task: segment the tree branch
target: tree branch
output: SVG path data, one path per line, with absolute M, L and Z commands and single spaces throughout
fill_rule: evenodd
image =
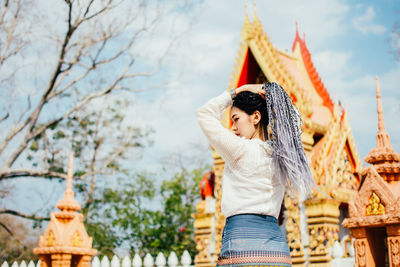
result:
M 50 217 L 40 217 L 33 215 L 29 215 L 13 210 L 6 209 L 2 209 L 1 211 L 0 209 L 0 214 L 8 214 L 16 216 L 23 218 L 32 220 L 37 221 L 49 221 L 50 219 Z
M 25 169 L 21 170 L 14 170 L 4 171 L 0 172 L 0 180 L 2 180 L 21 177 L 40 177 L 52 179 L 55 178 L 61 178 L 66 179 L 67 175 L 63 173 L 46 170 L 44 171 L 32 170 L 28 170 Z M 81 177 L 74 177 L 75 179 L 79 179 Z
M 15 236 L 14 235 L 12 232 L 4 223 L 0 222 L 0 226 L 6 230 L 11 236 Z

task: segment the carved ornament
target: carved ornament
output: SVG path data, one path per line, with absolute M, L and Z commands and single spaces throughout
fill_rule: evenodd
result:
M 369 199 L 368 204 L 366 208 L 366 214 L 367 216 L 376 215 L 381 215 L 385 214 L 385 208 L 380 199 L 375 193 L 376 192 L 372 192 L 371 196 Z

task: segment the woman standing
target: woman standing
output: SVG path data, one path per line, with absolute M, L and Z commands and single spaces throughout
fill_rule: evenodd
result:
M 292 104 L 290 98 L 282 88 L 277 83 L 266 83 L 265 85 L 255 84 L 248 84 L 232 90 L 230 94 L 226 91 L 214 98 L 198 109 L 197 118 L 201 128 L 209 141 L 225 162 L 225 166 L 222 178 L 222 193 L 221 210 L 227 220 L 223 231 L 222 245 L 217 264 L 219 266 L 291 266 L 291 258 L 285 237 L 280 230 L 277 221 L 285 191 L 310 193 L 314 183 L 309 169 L 300 138 L 300 124 L 301 120 L 299 114 Z M 231 107 L 232 132 L 225 128 L 220 122 L 220 117 L 227 107 Z

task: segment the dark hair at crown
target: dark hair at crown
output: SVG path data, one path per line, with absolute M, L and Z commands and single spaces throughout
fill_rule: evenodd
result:
M 261 121 L 260 121 L 266 129 L 266 125 L 267 126 L 269 122 L 268 117 L 268 113 L 265 99 L 264 99 L 258 94 L 251 92 L 247 91 L 243 91 L 238 94 L 233 98 L 233 102 L 232 106 L 236 107 L 245 112 L 249 115 L 251 115 L 257 110 L 260 112 L 261 116 Z

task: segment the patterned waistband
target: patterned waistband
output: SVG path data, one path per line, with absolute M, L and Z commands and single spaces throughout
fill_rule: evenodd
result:
M 226 219 L 227 223 L 229 221 L 247 219 L 251 219 L 260 220 L 277 223 L 277 219 L 274 217 L 269 215 L 257 214 L 249 213 L 245 213 L 243 214 L 238 214 L 227 217 Z

